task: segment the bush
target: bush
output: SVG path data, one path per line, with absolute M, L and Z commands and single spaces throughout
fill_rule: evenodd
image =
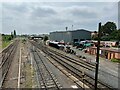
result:
M 47 41 L 48 40 L 48 36 L 45 36 L 44 39 L 44 41 Z
M 12 40 L 12 39 L 11 35 L 3 35 L 2 37 L 2 41 L 8 41 Z
M 115 62 L 120 63 L 120 59 L 116 59 L 114 58 L 110 60 L 113 62 Z

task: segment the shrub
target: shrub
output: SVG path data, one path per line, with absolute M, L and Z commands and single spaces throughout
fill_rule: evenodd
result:
M 115 58 L 111 59 L 112 62 L 116 62 L 120 63 L 120 59 L 116 59 Z

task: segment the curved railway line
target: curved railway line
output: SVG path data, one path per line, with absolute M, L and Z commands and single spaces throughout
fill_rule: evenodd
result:
M 95 64 L 88 62 L 85 61 L 79 58 L 77 59 L 72 58 L 65 55 L 63 54 L 65 53 L 60 53 L 57 49 L 53 50 L 55 49 L 50 50 L 52 49 L 48 48 L 45 46 L 48 50 L 54 53 L 59 56 L 64 58 L 65 60 L 75 63 L 75 64 L 80 66 L 86 69 L 86 70 L 95 71 L 95 67 L 96 69 Z M 103 71 L 104 70 L 99 69 L 99 73 L 103 73 L 113 76 L 111 77 L 116 77 L 116 76 L 111 74 L 111 73 Z M 119 77 L 116 78 L 120 79 Z
M 89 70 L 94 70 L 95 68 L 95 66 L 89 63 L 85 62 L 82 60 L 80 60 L 74 59 L 64 55 L 65 54 L 62 54 L 54 50 L 54 51 L 50 49 L 47 50 L 51 52 L 52 52 L 61 57 L 65 59 L 66 60 L 81 66 L 81 67 L 85 68 Z
M 1 55 L 2 63 L 1 61 L 0 67 L 0 71 L 2 76 L 0 78 L 1 82 L 0 80 L 0 87 L 1 89 L 3 85 L 8 72 L 11 65 L 12 60 L 16 51 L 17 46 L 19 42 L 19 40 L 17 40 L 11 44 L 5 49 L 0 53 Z
M 81 81 L 83 80 L 82 77 L 83 79 L 82 73 L 83 75 L 82 71 L 83 70 L 81 70 L 78 68 L 77 68 L 68 62 L 74 63 L 72 64 L 77 64 L 78 65 L 78 61 L 74 60 L 71 60 L 73 59 L 69 57 L 62 54 L 60 54 L 56 52 L 53 50 L 51 50 L 43 46 L 36 45 L 38 44 L 36 42 L 36 44 L 31 42 L 33 45 L 40 49 L 46 54 L 53 59 L 62 66 L 69 72 L 71 73 Z M 94 80 L 95 82 L 94 77 L 91 76 L 85 73 L 84 74 L 84 83 L 88 85 L 90 88 L 94 89 Z M 99 89 L 103 89 L 112 90 L 112 87 L 100 81 L 98 81 L 98 87 Z M 92 65 L 88 63 L 88 64 L 84 62 L 79 62 L 80 63 L 82 64 L 79 64 L 80 66 L 85 68 L 89 70 L 93 70 L 95 68 L 94 65 Z
M 94 80 L 95 82 L 94 78 L 95 77 L 93 77 L 88 74 L 84 72 L 81 72 L 83 71 L 79 69 L 81 68 L 77 68 L 74 64 L 77 64 L 73 62 L 71 63 L 73 64 L 69 63 L 70 62 L 65 60 L 65 59 L 58 56 L 51 52 L 47 51 L 44 50 L 44 54 L 45 53 L 55 60 L 57 62 L 64 67 L 65 67 L 66 70 L 71 73 L 72 73 L 75 77 L 80 78 L 78 79 L 82 81 L 83 79 L 81 78 L 84 78 L 84 82 L 86 84 L 93 89 L 94 89 Z M 109 90 L 111 86 L 104 84 L 99 81 L 98 86 L 98 88 L 109 88 Z M 84 73 L 84 77 L 83 76 Z
M 1 57 L 0 58 L 2 58 L 2 62 L 3 64 L 4 60 L 6 60 L 6 58 L 10 55 L 8 54 L 12 51 L 13 45 L 13 43 L 11 44 L 0 53 L 1 55 L 0 54 Z
M 59 84 L 59 83 L 55 77 L 52 73 L 53 72 L 50 72 L 42 59 L 37 50 L 36 50 L 34 51 L 33 52 L 34 60 L 35 60 L 37 68 L 37 72 L 39 81 L 40 88 L 44 88 L 46 90 L 52 89 L 59 90 L 61 90 L 59 89 L 63 87 Z

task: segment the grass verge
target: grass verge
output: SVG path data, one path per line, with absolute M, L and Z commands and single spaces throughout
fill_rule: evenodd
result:
M 115 62 L 120 63 L 120 60 L 118 59 L 114 59 L 114 58 L 110 60 L 113 62 Z
M 2 49 L 3 49 L 8 46 L 11 42 L 12 41 L 3 41 L 2 44 Z

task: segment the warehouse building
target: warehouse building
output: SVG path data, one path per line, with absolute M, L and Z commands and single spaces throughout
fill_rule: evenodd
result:
M 50 40 L 55 41 L 61 41 L 62 39 L 65 43 L 69 43 L 68 42 L 72 44 L 75 42 L 77 42 L 85 40 L 90 40 L 91 38 L 91 32 L 83 29 L 78 29 L 80 30 L 66 31 L 61 31 L 51 32 L 50 35 Z
M 118 48 L 119 49 L 106 48 L 102 48 L 104 47 L 100 48 L 100 53 L 99 51 L 100 56 L 104 58 L 109 59 L 109 60 L 114 58 L 115 59 L 119 59 L 120 61 L 120 49 Z M 97 51 L 97 47 L 89 47 L 91 48 L 87 48 L 87 52 L 92 55 L 96 55 Z

